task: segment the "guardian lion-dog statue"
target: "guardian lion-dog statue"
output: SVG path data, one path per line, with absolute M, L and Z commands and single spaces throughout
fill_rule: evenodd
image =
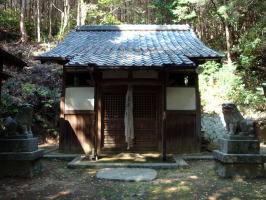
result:
M 5 122 L 4 120 L 5 132 L 5 136 L 8 137 L 12 137 L 21 136 L 28 137 L 26 138 L 32 137 L 32 133 L 31 129 L 32 121 L 33 109 L 32 105 L 28 104 L 21 104 L 20 106 L 19 104 L 18 112 L 15 117 L 14 119 L 11 117 L 6 118 Z
M 254 121 L 253 121 L 250 119 L 244 119 L 244 118 L 239 111 L 234 103 L 226 103 L 222 104 L 222 113 L 223 111 L 224 119 L 226 124 L 226 128 L 230 136 L 231 135 L 241 135 L 245 136 L 252 135 L 254 131 Z

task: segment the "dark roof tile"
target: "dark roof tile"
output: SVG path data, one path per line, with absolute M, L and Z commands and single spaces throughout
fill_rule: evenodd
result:
M 186 25 L 122 25 L 118 26 L 86 26 L 78 27 L 75 31 L 71 31 L 67 37 L 55 48 L 37 57 L 38 59 L 65 58 L 71 57 L 67 65 L 86 65 L 93 64 L 99 66 L 152 66 L 175 65 L 177 66 L 184 65 L 194 66 L 195 64 L 189 58 L 221 58 L 223 55 L 207 47 L 198 39 L 193 31 Z

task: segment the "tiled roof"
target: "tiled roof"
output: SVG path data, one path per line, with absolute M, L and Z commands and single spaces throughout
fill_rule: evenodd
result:
M 188 25 L 132 25 L 106 26 L 83 26 L 79 27 L 75 30 L 70 32 L 66 38 L 57 46 L 53 49 L 37 57 L 37 59 L 43 60 L 54 59 L 65 59 L 70 61 L 67 64 L 68 66 L 81 65 L 87 66 L 92 64 L 99 66 L 162 66 L 166 65 L 183 66 L 195 66 L 194 62 L 189 58 L 221 58 L 223 55 L 207 47 L 198 39 L 193 31 L 189 29 Z

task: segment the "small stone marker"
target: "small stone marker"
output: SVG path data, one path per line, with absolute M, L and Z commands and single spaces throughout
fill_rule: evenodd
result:
M 136 182 L 145 181 L 150 181 L 155 179 L 157 175 L 157 173 L 154 169 L 140 168 L 103 168 L 105 169 L 100 169 L 97 173 L 96 177 L 100 179 L 114 180 L 127 181 L 132 181 Z

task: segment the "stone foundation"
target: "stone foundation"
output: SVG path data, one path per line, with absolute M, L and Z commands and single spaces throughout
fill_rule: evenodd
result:
M 258 178 L 265 177 L 266 175 L 264 164 L 266 161 L 266 156 L 259 153 L 260 150 L 259 145 L 259 141 L 253 137 L 247 136 L 228 136 L 228 135 L 223 138 L 219 139 L 219 150 L 214 150 L 213 155 L 216 161 L 215 165 L 215 169 L 218 175 L 225 178 L 230 178 L 236 176 L 247 178 Z
M 32 160 L 11 160 L 1 161 L 0 170 L 0 177 L 17 177 L 30 178 L 43 171 L 41 160 L 39 157 L 38 159 Z
M 37 138 L 30 138 L 28 139 L 0 139 L 0 152 L 31 152 L 37 150 L 38 148 Z
M 37 138 L 19 139 L 12 139 L 2 138 L 0 141 L 0 177 L 19 177 L 30 178 L 34 176 L 42 171 L 42 166 L 41 159 L 43 156 L 44 150 L 38 149 Z
M 262 178 L 266 176 L 265 171 L 264 164 L 262 163 L 257 164 L 251 163 L 253 164 L 241 163 L 234 163 L 234 164 L 219 162 L 221 161 L 216 161 L 215 164 L 215 168 L 216 172 L 220 177 L 227 178 L 232 178 L 237 176 L 247 178 Z

